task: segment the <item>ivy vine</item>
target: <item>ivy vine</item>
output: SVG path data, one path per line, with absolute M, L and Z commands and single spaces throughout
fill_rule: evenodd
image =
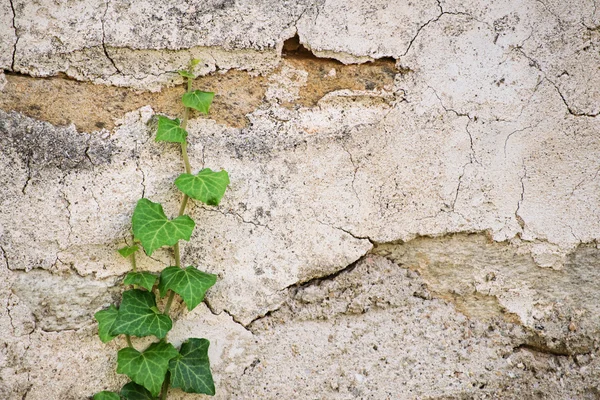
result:
M 93 400 L 166 400 L 169 387 L 178 388 L 186 392 L 215 395 L 215 388 L 208 356 L 209 340 L 202 338 L 190 338 L 177 349 L 165 339 L 173 324 L 169 313 L 175 294 L 179 295 L 190 311 L 203 301 L 206 291 L 216 283 L 216 275 L 203 272 L 193 266 L 181 267 L 179 240 L 189 241 L 195 226 L 193 219 L 184 214 L 189 198 L 214 206 L 219 204 L 229 183 L 228 173 L 223 170 L 216 172 L 206 167 L 194 175 L 187 154 L 187 124 L 191 108 L 207 115 L 215 93 L 192 90 L 192 82 L 196 78 L 193 71 L 199 60 L 193 59 L 187 70 L 177 71 L 187 82 L 187 89 L 181 100 L 185 108 L 182 120 L 158 116 L 156 140 L 180 144 L 185 172 L 175 180 L 175 185 L 182 193 L 182 200 L 177 216 L 169 220 L 161 205 L 143 197 L 138 201 L 132 217 L 134 245 L 117 250 L 122 256 L 130 259 L 132 269 L 123 280 L 123 284 L 132 287 L 123 293 L 119 308 L 113 305 L 94 314 L 98 324 L 98 335 L 105 344 L 120 335 L 125 335 L 128 346 L 118 351 L 117 360 L 117 372 L 128 376 L 131 380 L 118 392 L 103 391 L 93 395 Z M 172 245 L 174 254 L 174 266 L 168 266 L 158 275 L 145 271 L 138 271 L 136 265 L 136 255 L 140 249 L 139 244 L 149 257 L 156 249 Z M 155 336 L 158 340 L 141 351 L 133 346 L 132 337 Z M 162 312 L 157 305 L 157 297 L 167 299 Z

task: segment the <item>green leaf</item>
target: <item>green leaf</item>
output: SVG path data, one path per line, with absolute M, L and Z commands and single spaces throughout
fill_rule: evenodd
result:
M 176 71 L 178 72 L 180 76 L 192 79 L 195 79 L 196 77 L 195 75 L 186 70 L 180 70 Z
M 124 386 L 121 390 L 120 394 L 127 400 L 155 400 L 151 393 L 144 387 L 139 385 L 134 382 L 130 382 Z
M 208 168 L 204 168 L 196 175 L 182 173 L 175 181 L 175 185 L 184 193 L 190 197 L 203 202 L 208 205 L 218 205 L 221 200 L 230 181 L 227 171 L 223 170 L 215 172 Z
M 127 274 L 124 280 L 124 284 L 129 285 L 137 285 L 143 287 L 149 291 L 151 291 L 158 278 L 158 276 L 149 272 L 131 272 Z
M 169 267 L 164 269 L 161 273 L 158 287 L 161 297 L 165 296 L 168 290 L 172 290 L 182 297 L 190 311 L 196 307 L 203 300 L 207 290 L 216 283 L 217 276 L 212 274 L 202 272 L 191 265 L 184 269 L 177 267 Z
M 179 119 L 172 120 L 166 117 L 162 116 L 158 116 L 158 125 L 156 137 L 155 141 L 162 141 L 178 143 L 185 143 L 187 135 L 187 131 L 180 127 L 180 123 Z
M 150 345 L 147 350 L 142 353 L 130 347 L 119 350 L 117 362 L 117 373 L 126 374 L 131 380 L 149 390 L 153 396 L 157 396 L 160 390 L 165 377 L 170 360 L 178 355 L 177 350 L 169 343 L 161 341 Z
M 208 114 L 211 103 L 215 94 L 214 92 L 205 92 L 198 90 L 193 91 L 185 93 L 182 97 L 182 101 L 185 106 L 196 110 L 202 112 L 200 113 Z
M 139 249 L 140 248 L 136 245 L 132 245 L 134 246 L 127 246 L 120 249 L 118 251 L 121 256 L 125 257 L 125 258 L 138 251 Z
M 192 59 L 190 62 L 190 64 L 192 68 L 199 64 L 202 61 L 199 59 Z
M 93 396 L 93 400 L 121 400 L 121 397 L 116 393 L 108 391 L 103 391 L 98 393 Z
M 136 289 L 124 291 L 122 301 L 115 321 L 110 332 L 112 335 L 125 334 L 141 337 L 146 336 L 153 335 L 160 339 L 164 338 L 165 336 L 172 327 L 172 322 L 169 316 L 161 314 L 156 308 L 155 295 L 151 292 Z
M 172 380 L 171 386 L 175 388 L 181 388 L 184 392 L 191 393 L 199 393 L 211 395 L 215 395 L 215 388 L 213 379 L 210 368 L 210 362 L 208 356 L 208 349 L 210 342 L 206 339 L 191 338 L 182 344 L 179 354 L 169 362 L 169 368 Z
M 112 304 L 108 309 L 99 311 L 93 315 L 99 324 L 98 334 L 102 342 L 106 343 L 110 341 L 117 336 L 110 333 L 118 314 L 118 309 Z
M 153 202 L 147 199 L 142 198 L 138 202 L 133 214 L 132 221 L 134 236 L 139 239 L 144 249 L 149 256 L 153 251 L 163 246 L 174 246 L 180 239 L 189 240 L 195 225 L 194 221 L 186 215 L 180 216 L 172 220 L 168 220 L 161 205 Z

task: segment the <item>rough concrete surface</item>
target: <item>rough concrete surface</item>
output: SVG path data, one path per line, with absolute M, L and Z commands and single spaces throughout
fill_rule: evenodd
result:
M 191 335 L 211 340 L 210 356 L 219 399 L 485 399 L 600 399 L 600 248 L 600 3 L 594 2 L 449 0 L 400 2 L 231 0 L 192 1 L 0 0 L 0 231 L 0 399 L 84 399 L 103 389 L 116 390 L 126 380 L 115 372 L 116 351 L 125 344 L 122 338 L 105 345 L 98 340 L 94 312 L 119 301 L 122 277 L 131 268 L 115 251 L 131 240 L 131 213 L 140 196 L 162 202 L 168 215 L 176 215 L 180 198 L 172 182 L 182 169 L 178 146 L 153 141 L 157 114 L 181 116 L 182 79 L 174 72 L 194 57 L 202 57 L 194 87 L 218 92 L 209 116 L 193 114 L 187 129 L 192 168 L 227 169 L 232 183 L 219 207 L 191 204 L 187 211 L 198 222 L 191 240 L 182 245 L 183 262 L 218 275 L 219 280 L 194 312 L 174 304 L 178 319 L 169 337 L 177 344 Z M 169 248 L 138 259 L 139 269 L 157 271 L 172 262 Z M 169 399 L 203 398 L 171 389 Z M 136 339 L 139 349 L 149 341 Z

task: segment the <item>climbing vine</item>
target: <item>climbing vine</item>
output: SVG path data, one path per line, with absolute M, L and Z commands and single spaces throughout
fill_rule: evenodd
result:
M 199 60 L 193 59 L 187 70 L 177 71 L 187 82 L 187 89 L 181 100 L 185 107 L 182 120 L 158 116 L 156 140 L 180 144 L 185 172 L 175 180 L 175 185 L 183 193 L 180 207 L 176 218 L 169 219 L 160 204 L 145 198 L 138 200 L 132 219 L 134 244 L 118 250 L 121 255 L 130 260 L 132 269 L 122 282 L 130 288 L 123 293 L 121 302 L 118 308 L 114 305 L 95 314 L 100 339 L 105 343 L 120 335 L 125 335 L 128 346 L 118 351 L 117 360 L 117 372 L 128 376 L 131 380 L 118 392 L 103 391 L 93 395 L 93 400 L 166 400 L 169 387 L 178 388 L 186 392 L 214 395 L 215 389 L 208 356 L 209 340 L 202 338 L 189 338 L 177 349 L 165 339 L 173 324 L 169 312 L 175 296 L 179 295 L 190 311 L 203 301 L 206 291 L 216 283 L 216 276 L 199 270 L 193 266 L 181 267 L 179 240 L 189 241 L 195 226 L 193 219 L 184 214 L 189 198 L 211 205 L 218 205 L 222 198 L 229 183 L 228 173 L 223 170 L 216 172 L 206 167 L 194 175 L 187 155 L 187 124 L 191 108 L 207 115 L 215 93 L 191 89 L 195 76 L 193 71 Z M 173 246 L 174 265 L 166 267 L 158 274 L 137 270 L 136 255 L 140 250 L 140 245 L 148 256 L 161 247 Z M 135 348 L 131 337 L 153 336 L 159 339 L 141 351 Z M 157 305 L 156 296 L 167 299 L 162 312 Z

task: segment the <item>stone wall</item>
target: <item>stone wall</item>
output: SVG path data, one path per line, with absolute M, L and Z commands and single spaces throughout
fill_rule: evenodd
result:
M 121 280 L 130 267 L 115 251 L 129 241 L 131 213 L 140 196 L 164 203 L 168 214 L 177 212 L 179 196 L 171 183 L 182 169 L 178 147 L 153 141 L 154 114 L 179 115 L 183 81 L 175 72 L 193 58 L 203 59 L 194 87 L 218 92 L 209 117 L 193 114 L 188 127 L 192 167 L 227 168 L 232 182 L 219 208 L 194 205 L 188 210 L 198 224 L 190 242 L 183 245 L 183 262 L 220 276 L 202 304 L 190 313 L 180 304 L 173 307 L 179 318 L 168 338 L 177 343 L 190 336 L 209 338 L 218 399 L 538 399 L 600 399 L 600 138 L 600 3 L 596 0 L 559 1 L 547 0 L 291 1 L 261 0 L 156 1 L 90 0 L 0 0 L 0 183 L 0 399 L 86 399 L 99 390 L 117 390 L 125 380 L 115 372 L 116 350 L 125 344 L 120 338 L 106 345 L 99 341 L 93 313 L 120 299 Z M 165 248 L 139 260 L 140 269 L 158 271 L 171 262 L 171 253 Z M 168 399 L 203 398 L 172 390 Z

